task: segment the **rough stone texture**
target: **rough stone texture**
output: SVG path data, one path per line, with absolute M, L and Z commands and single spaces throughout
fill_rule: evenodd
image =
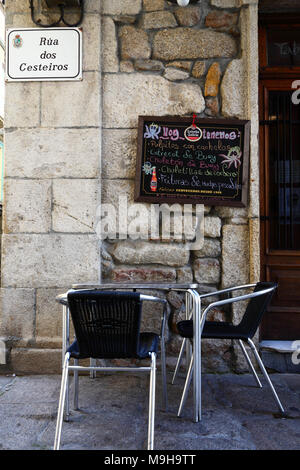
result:
M 205 99 L 206 106 L 205 113 L 209 116 L 216 116 L 219 114 L 220 106 L 218 97 L 209 97 Z
M 249 239 L 252 244 L 252 248 L 249 254 L 249 260 L 250 264 L 249 266 L 250 282 L 257 282 L 260 278 L 260 263 L 257 261 L 260 260 L 260 220 L 257 218 L 249 220 Z
M 238 13 L 230 13 L 222 11 L 217 10 L 209 13 L 206 18 L 205 23 L 206 27 L 211 27 L 219 31 L 235 32 L 235 28 L 237 24 L 238 18 Z
M 136 60 L 134 65 L 136 70 L 139 71 L 151 71 L 158 72 L 163 70 L 164 68 L 164 66 L 162 62 L 155 60 Z
M 203 360 L 202 365 L 203 369 L 211 373 L 215 373 L 216 369 L 220 373 L 225 373 L 230 371 L 231 367 L 231 346 L 230 341 L 218 340 L 203 340 L 202 353 Z
M 204 257 L 216 257 L 220 256 L 221 252 L 221 245 L 219 240 L 212 239 L 208 238 L 205 238 L 203 248 L 200 250 L 195 250 L 193 253 L 195 257 L 203 258 Z
M 135 28 L 134 26 L 129 25 L 122 27 L 119 34 L 121 42 L 121 57 L 123 60 L 132 59 L 149 59 L 151 55 L 151 50 L 147 34 L 144 30 Z
M 134 181 L 125 179 L 124 180 L 120 179 L 114 180 L 102 180 L 102 203 L 111 203 L 115 208 L 119 208 L 120 197 L 127 197 L 128 204 L 134 203 Z
M 249 276 L 249 241 L 248 226 L 225 225 L 223 226 L 222 251 L 223 255 L 222 270 L 222 286 L 227 287 L 247 283 Z
M 53 210 L 52 214 L 53 222 L 53 230 L 57 232 L 81 233 L 94 232 L 95 228 L 95 222 L 98 200 L 98 195 L 99 181 L 87 179 L 74 179 L 70 180 L 61 179 L 53 181 Z
M 27 374 L 36 374 L 46 370 L 50 374 L 57 374 L 61 368 L 61 349 L 36 349 L 14 348 L 11 353 L 11 359 L 10 363 L 12 370 L 18 375 Z
M 220 207 L 216 207 L 215 210 L 219 217 L 224 218 L 243 217 L 247 217 L 248 209 L 246 208 L 237 208 L 222 206 L 218 206 Z
M 115 179 L 120 178 L 134 178 L 135 174 L 137 140 L 137 131 L 134 129 L 104 129 L 102 134 L 103 138 L 102 149 L 102 172 L 103 178 Z
M 143 0 L 143 6 L 145 11 L 152 11 L 163 10 L 165 7 L 165 0 Z
M 49 231 L 51 227 L 51 181 L 43 180 L 44 181 L 28 180 L 6 180 L 4 188 L 6 204 L 5 202 L 3 233 L 31 232 L 40 233 Z
M 119 263 L 134 264 L 161 264 L 169 266 L 181 266 L 187 264 L 189 260 L 189 251 L 184 245 L 177 243 L 170 244 L 158 243 L 150 243 L 139 241 L 135 242 L 125 241 L 116 244 L 112 251 L 113 256 Z
M 82 235 L 30 234 L 12 234 L 10 235 L 3 235 L 2 244 L 2 250 L 3 254 L 2 263 L 2 285 L 5 287 L 53 287 L 69 285 L 76 282 L 85 282 L 89 279 L 98 279 L 98 268 L 95 262 L 98 258 L 98 242 L 93 235 Z
M 117 267 L 112 270 L 110 276 L 113 281 L 120 282 L 140 281 L 143 282 L 176 282 L 176 273 L 175 269 L 169 268 L 154 267 L 150 268 L 144 267 Z
M 119 16 L 114 16 L 113 19 L 115 23 L 126 24 L 134 24 L 136 21 L 136 16 L 126 15 L 117 15 Z
M 171 81 L 175 81 L 179 80 L 179 81 L 187 79 L 189 77 L 189 73 L 183 70 L 181 70 L 171 67 L 167 67 L 163 75 L 164 77 L 165 78 Z
M 37 289 L 36 296 L 36 339 L 37 347 L 53 348 L 57 348 L 61 347 L 62 335 L 62 305 L 55 301 L 56 296 L 67 291 L 69 286 L 64 289 L 60 288 L 56 289 L 47 288 Z M 72 331 L 70 336 L 72 339 Z
M 228 66 L 225 72 L 222 82 L 221 86 L 222 102 L 222 114 L 227 117 L 237 117 L 241 119 L 245 116 L 245 110 L 246 96 L 245 83 L 244 76 L 245 78 L 244 62 L 240 59 L 236 59 L 231 62 Z
M 83 81 L 77 82 L 68 82 L 67 88 L 64 82 L 43 82 L 41 94 L 41 123 L 42 127 L 64 127 L 99 126 L 99 109 L 100 89 L 99 74 L 96 72 L 85 72 Z M 62 111 L 69 110 L 66 112 Z
M 190 61 L 174 61 L 167 64 L 168 67 L 173 67 L 181 69 L 186 71 L 189 72 L 191 68 L 192 64 L 192 62 Z
M 27 83 L 21 82 L 19 83 L 7 83 L 6 86 L 5 113 L 5 127 L 7 128 L 34 127 L 39 125 L 40 104 L 39 101 L 39 91 L 40 83 Z
M 188 283 L 193 281 L 193 274 L 192 270 L 190 266 L 186 266 L 177 269 L 177 282 L 179 283 L 183 282 L 183 283 L 187 282 Z
M 179 293 L 174 291 L 170 291 L 167 295 L 167 299 L 170 304 L 177 309 L 181 308 L 183 301 L 183 295 Z
M 194 261 L 193 268 L 196 281 L 203 284 L 217 284 L 220 279 L 220 267 L 218 259 L 210 258 L 199 258 Z
M 119 68 L 118 49 L 117 39 L 116 34 L 116 30 L 114 22 L 110 17 L 103 17 L 102 36 L 102 72 L 118 72 Z
M 201 15 L 199 6 L 195 6 L 191 5 L 190 6 L 181 8 L 176 8 L 175 13 L 176 18 L 180 26 L 194 26 L 200 21 Z
M 85 8 L 87 12 L 101 13 L 101 5 L 102 4 L 101 0 L 85 0 Z
M 135 71 L 133 63 L 129 60 L 125 60 L 127 61 L 120 61 L 120 72 L 131 73 Z
M 221 221 L 218 217 L 212 216 L 206 216 L 204 220 L 204 233 L 205 237 L 210 237 L 214 238 L 222 236 L 221 235 Z
M 222 8 L 237 8 L 244 5 L 256 5 L 258 4 L 258 0 L 211 0 L 212 7 L 213 6 L 214 6 Z
M 142 25 L 144 29 L 158 29 L 162 28 L 175 27 L 177 26 L 177 22 L 173 14 L 169 11 L 154 11 L 156 12 L 145 13 L 143 16 L 142 21 Z
M 30 132 L 24 129 L 20 129 L 5 133 L 5 140 L 6 148 L 9 149 L 9 158 L 6 159 L 5 168 L 6 176 L 11 177 L 24 178 L 83 177 L 92 178 L 98 176 L 99 162 L 99 141 L 98 137 L 99 131 L 95 129 L 30 129 Z
M 142 0 L 103 0 L 102 5 L 103 10 L 103 14 L 114 15 L 135 15 L 139 13 L 141 9 L 142 5 Z
M 10 10 L 10 12 L 25 13 L 29 12 L 28 11 L 28 7 L 27 3 L 24 3 L 24 0 L 14 0 L 14 1 L 9 3 L 11 3 Z
M 158 31 L 154 39 L 154 50 L 153 54 L 154 58 L 165 60 L 186 59 L 193 59 L 219 57 L 229 58 L 235 56 L 237 52 L 237 49 L 235 40 L 226 34 L 209 30 L 198 30 L 181 27 L 175 29 Z M 213 43 L 215 47 L 211 47 Z
M 25 178 L 52 178 L 56 176 L 61 177 L 70 177 L 79 178 L 83 176 L 90 178 L 96 177 L 98 173 L 99 145 L 98 130 L 94 129 L 31 129 L 29 133 L 26 129 L 22 129 L 5 133 L 5 140 L 6 146 L 9 150 L 9 157 L 6 161 L 6 176 L 10 177 Z M 54 140 L 56 145 L 52 145 Z M 83 154 L 86 158 L 81 158 Z
M 8 289 L 0 288 L 0 304 L 1 308 L 0 327 L 0 336 L 5 338 L 10 341 L 17 342 L 21 341 L 25 344 L 34 337 L 34 314 L 35 296 L 34 289 Z
M 207 74 L 205 85 L 205 96 L 210 96 L 215 97 L 218 95 L 221 76 L 221 71 L 220 66 L 218 62 L 214 62 L 210 67 Z
M 239 6 L 239 0 L 211 0 L 212 7 L 213 6 L 214 6 L 222 8 L 235 8 Z
M 96 70 L 100 71 L 100 57 L 101 45 L 99 41 L 94 40 L 95 37 L 100 37 L 101 31 L 101 24 L 99 15 L 91 14 L 85 14 L 84 21 L 84 29 L 83 52 L 83 70 L 86 71 L 92 70 Z M 111 52 L 113 55 L 115 44 L 111 43 Z M 113 41 L 113 36 L 110 35 L 110 40 Z
M 141 73 L 126 75 L 127 74 L 110 75 L 104 75 L 103 83 L 104 89 L 103 103 L 104 127 L 112 128 L 137 127 L 137 116 L 142 115 L 173 115 L 189 114 L 192 112 L 200 113 L 204 110 L 205 104 L 199 85 L 188 83 L 172 83 L 159 76 L 149 75 L 145 75 Z M 126 95 L 126 113 L 124 114 L 123 100 Z
M 205 74 L 206 66 L 205 62 L 203 61 L 196 61 L 192 70 L 192 74 L 195 78 L 199 78 L 203 76 Z

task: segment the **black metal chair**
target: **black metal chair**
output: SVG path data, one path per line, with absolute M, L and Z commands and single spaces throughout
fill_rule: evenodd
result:
M 165 304 L 163 311 L 160 334 L 163 389 L 165 405 L 167 405 L 164 333 L 166 318 L 166 300 L 151 296 L 130 292 L 113 292 L 90 290 L 68 291 L 68 303 L 74 327 L 76 338 L 72 345 L 66 351 L 63 368 L 54 447 L 57 451 L 60 447 L 61 435 L 69 371 L 73 369 L 75 377 L 75 387 L 78 386 L 78 371 L 107 371 L 150 372 L 149 409 L 148 432 L 148 450 L 152 450 L 154 441 L 155 396 L 156 376 L 156 356 L 158 348 L 159 334 L 146 332 L 141 334 L 140 329 L 143 301 L 161 302 Z M 103 367 L 92 365 L 86 367 L 77 365 L 79 359 L 113 359 L 128 358 L 145 359 L 150 357 L 151 361 L 150 367 Z M 73 366 L 69 364 L 71 357 L 76 365 Z M 78 401 L 78 391 L 74 390 Z
M 253 293 L 236 297 L 230 298 L 212 303 L 205 309 L 201 318 L 200 326 L 202 339 L 218 339 L 237 340 L 241 348 L 250 369 L 259 388 L 263 387 L 253 366 L 243 343 L 248 343 L 271 390 L 277 405 L 281 413 L 284 413 L 284 409 L 280 401 L 268 374 L 252 340 L 259 326 L 263 316 L 269 305 L 273 295 L 277 287 L 277 283 L 267 282 L 259 282 L 255 284 L 234 287 L 207 294 L 200 295 L 202 299 L 208 297 L 227 293 L 247 288 L 254 287 Z M 237 326 L 227 322 L 222 322 L 206 321 L 207 312 L 212 309 L 226 304 L 243 301 L 249 299 L 243 318 Z M 175 379 L 180 366 L 186 344 L 186 341 L 192 341 L 193 337 L 193 319 L 177 322 L 177 328 L 180 335 L 184 338 L 174 374 L 172 384 Z M 181 415 L 193 374 L 193 355 L 192 355 L 181 401 L 178 412 L 178 416 Z

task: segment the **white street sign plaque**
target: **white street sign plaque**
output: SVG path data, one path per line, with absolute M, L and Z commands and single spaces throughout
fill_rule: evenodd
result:
M 6 37 L 6 81 L 69 81 L 82 79 L 82 31 L 77 28 L 25 28 L 23 29 L 8 29 Z

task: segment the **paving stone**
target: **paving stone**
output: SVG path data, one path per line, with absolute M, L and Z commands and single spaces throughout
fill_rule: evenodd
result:
M 167 413 L 162 409 L 160 372 L 157 378 L 155 432 L 155 450 L 262 450 L 299 450 L 300 419 L 277 419 L 274 415 L 274 404 L 269 388 L 258 389 L 255 385 L 252 375 L 216 374 L 202 374 L 203 410 L 202 421 L 193 423 L 193 395 L 190 389 L 181 419 L 176 416 L 185 376 L 184 369 L 181 369 L 175 384 L 171 386 L 171 373 L 168 373 L 168 391 L 169 405 Z M 63 423 L 61 450 L 105 450 L 110 457 L 112 450 L 126 450 L 145 449 L 147 436 L 148 394 L 148 378 L 143 374 L 97 374 L 97 379 L 91 379 L 87 376 L 80 376 L 79 411 L 71 410 L 70 423 Z M 0 376 L 0 449 L 5 450 L 50 450 L 53 446 L 60 382 L 60 375 L 45 376 L 6 377 Z M 295 374 L 271 374 L 283 403 L 291 403 L 293 408 L 299 406 L 299 393 L 294 392 L 287 386 L 286 379 L 296 384 L 300 377 Z M 73 380 L 70 384 L 71 398 L 73 390 Z

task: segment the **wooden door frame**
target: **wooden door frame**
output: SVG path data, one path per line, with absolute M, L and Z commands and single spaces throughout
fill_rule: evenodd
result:
M 268 152 L 268 128 L 267 124 L 261 124 L 261 121 L 267 121 L 269 117 L 268 114 L 268 94 L 270 90 L 293 90 L 291 85 L 294 80 L 300 80 L 300 67 L 267 67 L 267 61 L 266 36 L 267 26 L 285 29 L 293 27 L 300 29 L 300 11 L 298 15 L 264 15 L 259 18 L 259 57 L 260 61 L 259 76 L 259 140 L 260 144 L 259 149 L 259 166 L 260 184 L 259 188 L 260 206 L 260 266 L 261 280 L 270 280 L 270 269 L 273 267 L 271 262 L 268 270 L 267 255 L 274 255 L 273 261 L 286 269 L 292 269 L 293 261 L 299 260 L 300 255 L 300 251 L 271 250 L 268 246 L 270 223 L 266 219 L 269 215 L 269 159 L 267 158 Z M 264 334 L 264 321 L 260 329 L 260 339 Z

